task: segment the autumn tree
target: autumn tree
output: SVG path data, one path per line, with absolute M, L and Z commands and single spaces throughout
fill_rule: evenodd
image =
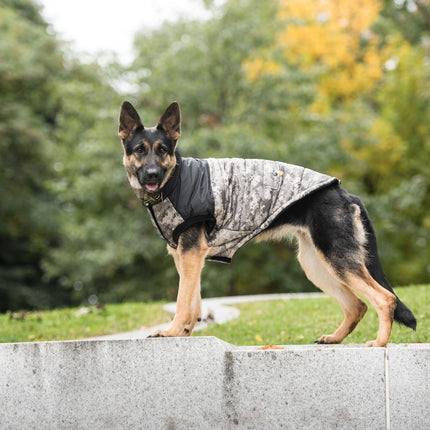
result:
M 314 119 L 303 131 L 300 146 L 305 142 L 311 152 L 316 144 L 310 139 L 315 129 L 320 132 L 317 140 L 332 137 L 332 142 L 323 149 L 328 152 L 329 148 L 338 155 L 330 156 L 329 171 L 343 179 L 349 188 L 362 194 L 376 215 L 375 220 L 384 239 L 382 243 L 382 256 L 391 266 L 387 269 L 397 282 L 408 282 L 408 278 L 420 281 L 428 280 L 429 270 L 426 262 L 430 256 L 421 249 L 429 240 L 428 200 L 430 180 L 427 166 L 430 161 L 428 120 L 429 112 L 429 66 L 425 56 L 428 49 L 429 25 L 425 17 L 430 16 L 428 2 L 401 1 L 387 2 L 368 0 L 358 2 L 323 0 L 281 1 L 278 14 L 285 26 L 279 33 L 273 50 L 258 53 L 245 63 L 250 81 L 278 74 L 296 64 L 315 84 L 315 99 L 307 107 L 302 104 L 301 118 L 313 115 Z M 272 53 L 282 49 L 283 58 L 275 60 Z M 334 133 L 327 125 L 337 128 Z
M 207 21 L 167 23 L 157 30 L 140 32 L 135 38 L 136 61 L 126 70 L 119 64 L 83 64 L 52 35 L 32 0 L 0 0 L 0 128 L 2 132 L 0 166 L 1 223 L 0 228 L 0 309 L 133 300 L 175 299 L 177 288 L 175 268 L 139 202 L 129 188 L 121 162 L 122 150 L 117 134 L 118 109 L 123 98 L 134 102 L 146 126 L 154 125 L 159 115 L 172 100 L 179 100 L 184 118 L 180 146 L 184 156 L 205 157 L 250 157 L 276 159 L 338 176 L 349 191 L 361 195 L 375 223 L 383 265 L 394 284 L 430 281 L 430 237 L 430 140 L 429 2 L 416 0 L 390 1 L 303 0 L 271 2 L 248 0 L 206 1 L 213 14 Z M 203 274 L 203 296 L 269 292 L 302 291 L 313 289 L 295 261 L 294 245 L 279 243 L 272 245 L 246 246 L 236 254 L 234 264 L 222 267 L 208 263 Z M 130 94 L 119 95 L 113 83 L 120 81 L 129 83 Z

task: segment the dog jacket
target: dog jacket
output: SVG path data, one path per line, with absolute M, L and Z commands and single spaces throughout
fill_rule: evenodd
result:
M 339 183 L 338 179 L 301 167 L 280 162 L 255 159 L 205 159 L 183 158 L 178 155 L 178 163 L 171 178 L 158 195 L 151 194 L 149 199 L 143 201 L 149 212 L 153 224 L 158 233 L 171 247 L 176 248 L 180 234 L 193 224 L 204 223 L 206 230 L 206 237 L 210 250 L 207 259 L 229 263 L 237 250 L 268 227 L 285 209 L 304 197 L 322 188 Z

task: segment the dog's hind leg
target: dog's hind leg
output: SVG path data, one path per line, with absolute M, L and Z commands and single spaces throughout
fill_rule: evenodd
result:
M 350 205 L 337 208 L 330 217 L 320 220 L 316 228 L 314 222 L 312 238 L 318 249 L 322 249 L 323 261 L 325 261 L 331 274 L 343 285 L 355 293 L 365 297 L 376 310 L 379 320 L 379 328 L 376 340 L 367 342 L 366 346 L 386 347 L 391 331 L 397 299 L 395 295 L 376 281 L 370 274 L 366 264 L 369 258 L 367 246 L 368 240 L 361 216 L 361 209 L 355 197 L 349 196 L 345 201 Z M 324 237 L 325 231 L 331 232 Z
M 200 280 L 200 276 L 209 248 L 205 240 L 204 229 L 199 226 L 191 227 L 180 235 L 177 249 L 170 248 L 169 251 L 173 256 L 178 273 L 180 278 L 177 299 L 177 307 L 174 319 L 166 330 L 158 330 L 152 333 L 150 337 L 168 337 L 189 336 L 201 314 Z
M 384 347 L 387 345 L 391 330 L 394 316 L 394 312 L 396 308 L 396 296 L 384 288 L 377 282 L 372 277 L 364 266 L 361 273 L 348 273 L 345 277 L 349 287 L 354 291 L 367 299 L 375 309 L 378 315 L 379 321 L 379 328 L 376 340 L 367 342 L 365 346 Z
M 344 320 L 334 333 L 329 335 L 323 335 L 315 342 L 322 344 L 337 344 L 342 342 L 344 338 L 350 334 L 367 311 L 367 305 L 361 300 L 348 288 L 332 274 L 330 269 L 324 258 L 314 245 L 310 237 L 305 233 L 298 234 L 299 246 L 299 252 L 298 259 L 306 275 L 311 282 L 323 291 L 337 300 L 342 308 L 344 315 Z

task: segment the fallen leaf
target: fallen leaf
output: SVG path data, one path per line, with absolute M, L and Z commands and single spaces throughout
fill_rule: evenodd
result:
M 258 334 L 256 334 L 254 338 L 255 338 L 256 341 L 261 342 L 263 341 L 262 337 Z
M 284 348 L 280 346 L 272 345 L 266 345 L 264 346 L 263 346 L 259 348 L 256 349 L 260 350 L 283 350 Z

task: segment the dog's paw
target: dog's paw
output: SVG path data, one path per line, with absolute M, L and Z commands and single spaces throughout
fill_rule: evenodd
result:
M 158 330 L 152 333 L 148 336 L 146 337 L 149 338 L 154 338 L 165 337 L 165 335 L 161 333 L 162 332 Z
M 183 337 L 190 336 L 191 332 L 191 330 L 185 327 L 185 328 L 174 326 L 170 326 L 168 329 L 164 330 L 157 330 L 152 333 L 147 337 L 149 338 L 170 337 Z
M 338 344 L 340 343 L 339 339 L 332 335 L 324 335 L 322 336 L 313 343 L 320 344 Z
M 372 340 L 374 341 L 370 341 L 366 342 L 365 347 L 386 347 L 387 344 L 386 343 L 384 344 L 380 342 L 376 341 L 378 340 Z

